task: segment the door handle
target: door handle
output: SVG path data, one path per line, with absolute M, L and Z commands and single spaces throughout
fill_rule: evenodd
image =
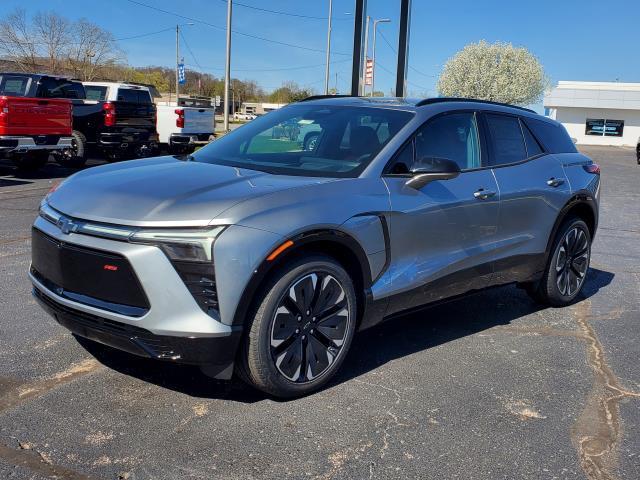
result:
M 497 193 L 494 191 L 483 190 L 482 188 L 474 192 L 474 197 L 477 199 L 481 200 L 485 200 L 491 197 L 492 197 Z
M 562 179 L 552 177 L 546 182 L 548 186 L 555 187 L 557 187 L 563 184 L 564 184 L 564 180 Z

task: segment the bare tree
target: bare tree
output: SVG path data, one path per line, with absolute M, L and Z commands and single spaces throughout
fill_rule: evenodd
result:
M 46 59 L 48 70 L 52 73 L 61 73 L 64 68 L 65 53 L 69 46 L 71 40 L 70 31 L 72 27 L 71 23 L 66 19 L 53 12 L 39 12 L 33 18 L 32 27 L 33 41 L 37 42 L 36 49 Z
M 116 42 L 111 33 L 92 23 L 85 19 L 80 19 L 74 24 L 73 29 L 74 34 L 68 50 L 68 63 L 73 75 L 85 81 L 89 81 L 95 79 L 104 67 L 114 64 L 124 59 L 124 55 L 117 46 Z
M 27 72 L 32 72 L 37 70 L 39 66 L 37 45 L 35 41 L 24 9 L 16 9 L 13 13 L 9 14 L 4 20 L 0 21 L 0 52 L 17 65 L 20 70 Z

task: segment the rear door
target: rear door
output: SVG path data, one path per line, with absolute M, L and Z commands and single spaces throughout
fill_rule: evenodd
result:
M 389 221 L 391 248 L 391 262 L 389 287 L 392 297 L 389 313 L 416 306 L 487 286 L 493 271 L 493 252 L 498 222 L 499 196 L 498 188 L 491 169 L 483 168 L 483 152 L 475 112 L 447 112 L 434 118 L 418 130 L 413 141 L 404 146 L 387 170 L 384 179 L 389 188 L 392 212 Z M 463 172 L 458 177 L 450 180 L 434 181 L 418 190 L 405 186 L 413 160 L 421 157 L 446 158 L 457 162 Z
M 527 280 L 534 274 L 544 268 L 545 252 L 550 233 L 559 212 L 566 202 L 570 189 L 562 165 L 552 154 L 548 154 L 538 140 L 534 136 L 523 120 L 514 115 L 488 112 L 482 115 L 488 142 L 488 158 L 500 190 L 500 213 L 498 231 L 500 243 L 499 254 L 496 260 L 496 274 L 492 281 L 496 283 Z

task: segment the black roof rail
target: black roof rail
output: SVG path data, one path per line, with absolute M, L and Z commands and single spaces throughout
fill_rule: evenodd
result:
M 340 94 L 332 95 L 328 94 L 326 95 L 315 95 L 307 97 L 298 101 L 299 102 L 303 102 L 307 101 L 324 99 L 331 98 L 347 98 L 349 97 L 358 98 L 351 95 Z
M 536 113 L 535 111 L 527 108 L 504 103 L 485 100 L 469 98 L 455 97 L 436 97 L 424 99 L 416 103 L 416 107 L 440 103 L 453 102 L 472 102 L 493 105 L 508 107 L 517 109 L 525 111 L 531 113 Z

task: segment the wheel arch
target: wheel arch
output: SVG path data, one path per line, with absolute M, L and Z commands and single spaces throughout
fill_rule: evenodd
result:
M 285 249 L 274 259 L 270 262 L 266 256 L 255 271 L 251 279 L 245 287 L 233 317 L 233 326 L 244 326 L 248 315 L 255 306 L 255 299 L 270 277 L 286 266 L 291 259 L 310 254 L 323 254 L 334 258 L 349 274 L 353 280 L 358 304 L 358 325 L 361 320 L 364 312 L 368 294 L 372 283 L 372 277 L 367 256 L 363 248 L 355 238 L 339 229 L 320 229 L 304 232 L 288 239 L 293 243 L 290 247 Z
M 596 202 L 590 191 L 582 191 L 575 194 L 571 198 L 560 211 L 557 217 L 548 240 L 546 250 L 546 256 L 548 261 L 551 247 L 559 229 L 563 222 L 570 216 L 576 216 L 580 218 L 587 224 L 593 241 L 597 229 L 598 221 L 598 211 Z

